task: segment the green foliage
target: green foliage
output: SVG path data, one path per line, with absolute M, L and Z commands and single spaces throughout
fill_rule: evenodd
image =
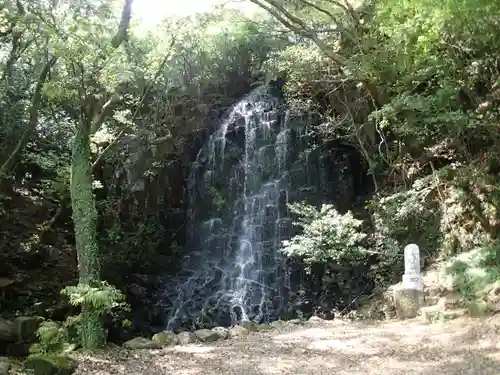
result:
M 308 264 L 319 262 L 324 263 L 330 260 L 333 260 L 339 263 L 355 263 L 361 261 L 366 255 L 367 251 L 364 245 L 366 234 L 361 231 L 362 221 L 354 218 L 352 212 L 348 212 L 342 216 L 332 205 L 323 205 L 320 210 L 302 203 L 295 203 L 288 206 L 292 213 L 298 214 L 298 220 L 295 224 L 302 228 L 302 233 L 293 237 L 290 241 L 285 241 L 282 250 L 287 256 L 293 257 L 295 256 L 300 257 Z
M 69 286 L 63 289 L 61 293 L 69 298 L 69 301 L 72 305 L 81 307 L 82 311 L 79 315 L 68 320 L 76 329 L 77 336 L 82 347 L 90 349 L 95 349 L 105 344 L 106 337 L 102 325 L 102 319 L 104 315 L 114 312 L 116 313 L 117 309 L 128 310 L 128 305 L 124 303 L 125 297 L 122 292 L 106 282 L 101 281 L 100 283 L 95 282 L 91 285 L 81 283 L 76 286 Z
M 78 319 L 70 318 L 62 324 L 52 321 L 46 321 L 41 324 L 37 332 L 38 342 L 34 344 L 30 347 L 30 351 L 32 354 L 53 355 L 66 354 L 74 350 L 79 344 L 78 335 L 72 335 L 79 323 Z
M 431 175 L 424 178 L 416 180 L 410 189 L 403 189 L 390 195 L 377 197 L 371 201 L 368 207 L 373 214 L 375 232 L 382 232 L 385 237 L 390 237 L 394 239 L 399 243 L 403 243 L 406 241 L 413 241 L 419 244 L 423 249 L 432 249 L 439 246 L 440 235 L 439 228 L 439 211 L 434 200 L 438 188 L 439 180 L 435 176 Z M 386 244 L 381 244 L 376 247 L 384 247 Z
M 484 247 L 476 249 L 466 253 L 461 254 L 456 257 L 449 260 L 445 270 L 446 274 L 450 276 L 453 284 L 466 300 L 473 301 L 477 301 L 482 297 L 481 294 L 485 287 L 500 280 L 500 241 L 495 241 Z
M 439 143 L 448 137 L 457 141 L 469 128 L 477 132 L 473 137 L 478 140 L 485 135 L 486 129 L 498 120 L 498 113 L 491 117 L 476 112 L 463 110 L 475 109 L 485 98 L 485 92 L 491 90 L 498 77 L 493 49 L 500 37 L 498 30 L 499 20 L 492 15 L 500 10 L 498 4 L 485 1 L 479 3 L 471 0 L 460 2 L 453 0 L 446 1 L 438 7 L 428 0 L 411 1 L 386 0 L 378 3 L 372 27 L 374 40 L 386 40 L 376 43 L 371 54 L 365 60 L 392 94 L 391 100 L 379 111 L 373 113 L 386 128 L 405 141 L 413 149 Z
M 75 306 L 80 306 L 88 308 L 99 315 L 103 315 L 112 311 L 113 309 L 126 306 L 124 303 L 125 297 L 121 291 L 104 281 L 102 281 L 96 286 L 92 286 L 84 284 L 79 284 L 76 286 L 69 286 L 63 289 L 61 293 L 69 298 L 70 303 Z

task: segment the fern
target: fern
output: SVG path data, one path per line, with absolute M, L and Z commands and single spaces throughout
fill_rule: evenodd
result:
M 91 310 L 101 315 L 111 312 L 115 308 L 120 307 L 124 307 L 127 305 L 123 302 L 125 299 L 125 295 L 118 289 L 106 282 L 100 282 L 99 286 L 91 286 L 87 284 L 79 284 L 76 286 L 69 286 L 63 289 L 61 293 L 69 298 L 70 303 L 74 306 L 81 306 Z

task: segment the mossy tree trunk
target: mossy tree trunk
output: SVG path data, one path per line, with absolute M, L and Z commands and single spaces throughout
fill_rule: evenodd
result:
M 78 124 L 72 147 L 71 172 L 71 200 L 72 204 L 75 239 L 78 258 L 79 276 L 79 284 L 94 285 L 100 281 L 99 249 L 97 239 L 97 222 L 98 216 L 92 188 L 93 179 L 92 174 L 90 139 L 90 124 L 83 119 Z M 102 346 L 105 341 L 104 331 L 100 315 L 89 306 L 82 306 L 82 316 L 81 329 L 82 347 L 87 348 L 96 348 Z
M 113 110 L 113 106 L 120 97 L 111 93 L 103 93 L 102 103 L 94 103 L 91 96 L 86 95 L 85 91 L 84 66 L 78 65 L 78 69 L 73 69 L 81 74 L 79 78 L 83 84 L 80 88 L 81 112 L 72 147 L 71 172 L 71 180 L 70 187 L 76 247 L 78 256 L 79 284 L 94 286 L 100 286 L 100 253 L 97 238 L 97 224 L 98 216 L 95 199 L 93 193 L 93 178 L 92 174 L 93 168 L 90 141 L 90 136 L 98 130 L 108 116 Z M 105 333 L 100 311 L 94 310 L 92 306 L 83 304 L 82 309 L 81 332 L 82 347 L 91 349 L 103 346 L 105 342 Z M 118 48 L 126 38 L 131 18 L 131 11 L 133 0 L 124 0 L 119 28 L 116 34 L 111 40 L 111 44 L 114 49 Z M 92 74 L 97 75 L 98 71 Z

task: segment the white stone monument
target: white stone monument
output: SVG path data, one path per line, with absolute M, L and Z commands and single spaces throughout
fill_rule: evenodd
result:
M 403 319 L 416 317 L 423 302 L 423 283 L 421 275 L 420 256 L 420 252 L 419 247 L 415 244 L 408 244 L 404 250 L 404 260 L 405 270 L 402 279 L 401 287 L 394 289 L 394 300 L 396 309 L 396 313 L 398 317 Z
M 419 247 L 415 244 L 410 244 L 405 247 L 404 252 L 404 261 L 405 269 L 402 281 L 404 289 L 413 290 L 423 291 L 423 284 L 421 276 L 420 252 Z

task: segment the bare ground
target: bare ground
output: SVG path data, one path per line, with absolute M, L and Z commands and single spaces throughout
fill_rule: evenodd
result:
M 473 319 L 460 319 L 449 322 L 431 324 L 420 321 L 377 323 L 353 323 L 341 321 L 324 322 L 291 327 L 285 331 L 271 331 L 253 334 L 248 337 L 228 340 L 212 344 L 194 344 L 187 346 L 178 346 L 160 350 L 134 351 L 114 349 L 98 355 L 78 355 L 81 364 L 75 375 L 101 375 L 116 374 L 139 375 L 272 375 L 276 374 L 317 375 L 326 374 L 375 375 L 454 375 L 458 374 L 491 375 L 500 375 L 500 316 L 483 320 Z

